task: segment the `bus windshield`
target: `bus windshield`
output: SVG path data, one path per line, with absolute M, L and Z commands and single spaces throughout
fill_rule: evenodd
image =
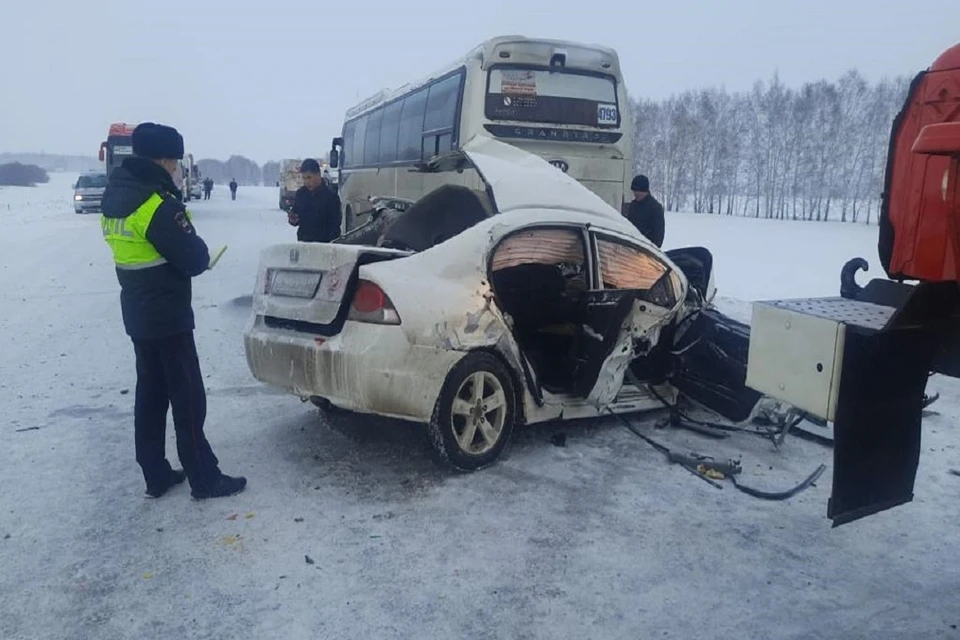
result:
M 491 69 L 489 73 L 485 106 L 486 117 L 490 119 L 610 128 L 618 127 L 620 123 L 616 83 L 613 77 L 567 71 L 502 66 Z

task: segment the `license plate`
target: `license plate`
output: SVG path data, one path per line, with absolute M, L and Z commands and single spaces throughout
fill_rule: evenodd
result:
M 279 270 L 273 272 L 271 280 L 270 291 L 271 295 L 301 298 L 314 298 L 321 280 L 322 272 Z
M 597 121 L 598 125 L 616 125 L 618 120 L 618 110 L 616 105 L 612 104 L 597 104 Z
M 114 146 L 113 151 L 114 155 L 132 155 L 133 151 L 132 146 L 125 146 L 117 145 L 119 146 Z

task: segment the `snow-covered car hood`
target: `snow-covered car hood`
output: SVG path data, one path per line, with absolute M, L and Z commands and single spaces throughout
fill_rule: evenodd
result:
M 481 134 L 472 138 L 457 151 L 439 156 L 428 163 L 430 169 L 440 171 L 454 169 L 458 160 L 465 159 L 475 167 L 493 195 L 493 205 L 498 213 L 521 209 L 547 209 L 575 211 L 617 220 L 622 219 L 622 214 L 576 180 L 537 156 L 514 146 Z

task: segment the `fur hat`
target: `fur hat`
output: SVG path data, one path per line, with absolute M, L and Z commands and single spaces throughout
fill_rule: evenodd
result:
M 133 153 L 138 156 L 151 159 L 182 159 L 184 155 L 184 146 L 183 137 L 175 128 L 150 122 L 146 122 L 138 125 L 134 130 L 132 136 Z

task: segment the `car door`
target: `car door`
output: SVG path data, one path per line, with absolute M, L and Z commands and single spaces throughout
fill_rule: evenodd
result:
M 656 252 L 619 234 L 594 230 L 589 233 L 594 277 L 593 287 L 583 297 L 583 333 L 578 352 L 579 365 L 575 382 L 575 394 L 598 406 L 612 402 L 620 391 L 627 368 L 636 357 L 656 344 L 661 327 L 669 323 L 683 298 L 683 281 Z

